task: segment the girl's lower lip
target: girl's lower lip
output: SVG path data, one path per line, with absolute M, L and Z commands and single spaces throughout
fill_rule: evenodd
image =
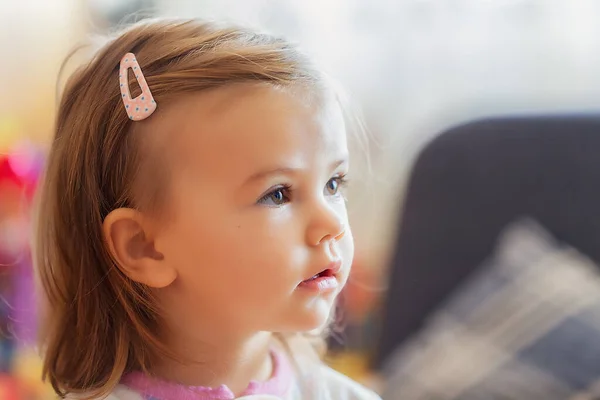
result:
M 321 276 L 314 279 L 307 280 L 300 283 L 299 286 L 301 288 L 308 289 L 312 291 L 321 292 L 325 292 L 334 290 L 339 287 L 339 283 L 335 276 Z

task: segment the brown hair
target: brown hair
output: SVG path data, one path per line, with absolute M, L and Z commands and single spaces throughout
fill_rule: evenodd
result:
M 137 24 L 114 38 L 67 80 L 59 107 L 54 140 L 39 196 L 35 250 L 35 260 L 45 303 L 41 331 L 41 342 L 44 353 L 43 375 L 61 397 L 71 393 L 83 393 L 91 399 L 111 392 L 124 373 L 136 369 L 147 370 L 153 356 L 169 354 L 155 334 L 159 318 L 158 307 L 147 287 L 131 280 L 117 268 L 105 245 L 101 229 L 103 221 L 110 211 L 122 207 L 142 208 L 137 184 L 152 167 L 145 159 L 135 131 L 145 123 L 129 121 L 121 100 L 118 76 L 120 58 L 129 51 L 135 54 L 159 108 L 172 98 L 186 92 L 196 92 L 235 83 L 262 82 L 280 86 L 296 85 L 319 86 L 323 78 L 296 48 L 280 39 L 251 30 L 192 20 L 188 21 L 148 21 Z M 157 193 L 146 193 L 144 197 L 154 198 Z

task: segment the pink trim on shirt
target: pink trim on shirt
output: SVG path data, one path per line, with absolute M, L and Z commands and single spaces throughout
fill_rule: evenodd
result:
M 149 400 L 232 400 L 236 398 L 233 392 L 225 385 L 214 388 L 199 386 L 187 386 L 161 380 L 147 375 L 141 372 L 133 372 L 124 376 L 121 383 L 140 394 Z M 240 396 L 257 395 L 262 394 L 267 395 L 284 396 L 288 391 L 291 385 L 293 376 L 293 372 L 288 360 L 283 354 L 273 351 L 271 355 L 273 362 L 273 370 L 272 377 L 268 380 L 263 382 L 255 381 L 251 381 L 246 389 Z

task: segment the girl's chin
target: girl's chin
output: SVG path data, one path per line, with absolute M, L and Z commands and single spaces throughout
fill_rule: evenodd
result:
M 328 326 L 332 319 L 331 319 L 334 302 L 330 299 L 326 299 L 317 297 L 308 304 L 294 312 L 290 312 L 286 317 L 286 321 L 282 324 L 286 329 L 280 331 L 290 332 L 313 333 L 318 334 L 321 332 Z

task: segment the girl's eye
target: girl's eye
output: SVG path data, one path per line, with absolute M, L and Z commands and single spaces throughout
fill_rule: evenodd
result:
M 280 187 L 273 190 L 262 197 L 257 203 L 270 206 L 280 206 L 288 202 L 289 202 L 289 187 Z
M 339 193 L 340 187 L 345 185 L 346 181 L 345 177 L 343 176 L 338 176 L 340 177 L 335 177 L 329 180 L 327 183 L 325 188 L 327 192 L 326 194 L 332 195 L 336 195 Z
M 338 181 L 334 178 L 334 179 L 329 180 L 326 185 L 326 189 L 328 190 L 329 194 L 334 195 L 338 192 L 339 186 L 339 185 Z

